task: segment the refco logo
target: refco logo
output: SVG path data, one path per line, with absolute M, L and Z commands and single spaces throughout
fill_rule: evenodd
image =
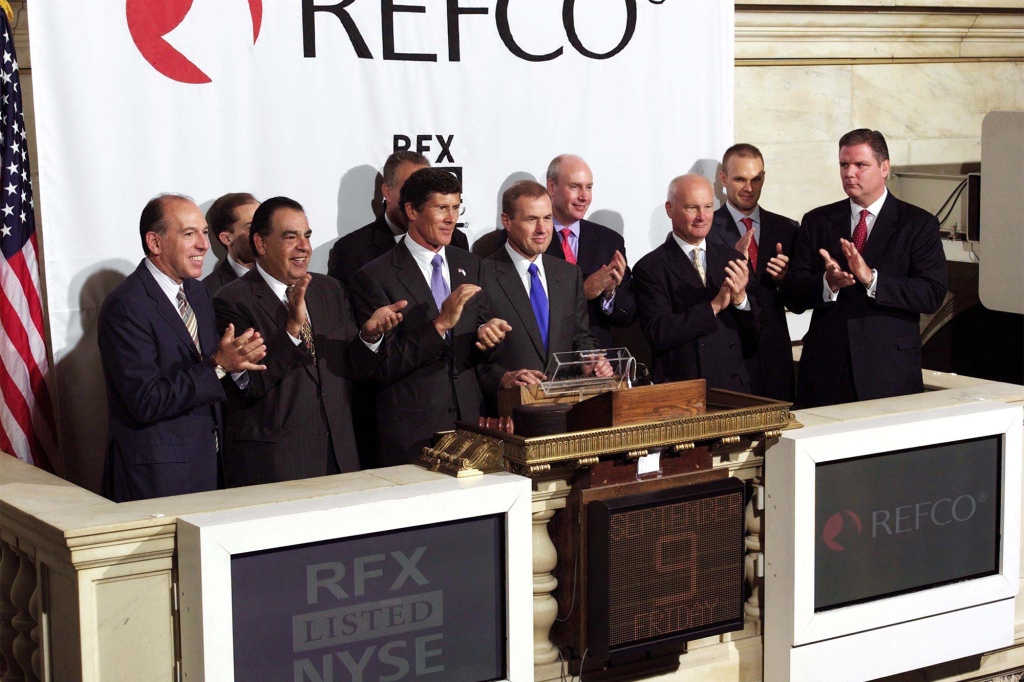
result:
M 212 79 L 184 55 L 168 43 L 164 37 L 179 26 L 192 8 L 193 0 L 126 0 L 126 14 L 128 29 L 137 48 L 144 58 L 160 73 L 168 78 L 182 83 L 197 84 L 209 83 Z M 252 39 L 254 45 L 259 37 L 263 12 L 262 0 L 247 0 L 252 22 Z
M 872 539 L 916 532 L 929 528 L 940 528 L 970 521 L 991 496 L 983 492 L 976 495 L 965 494 L 885 508 L 870 511 L 870 535 Z M 821 532 L 822 541 L 828 549 L 838 552 L 846 551 L 854 537 L 862 535 L 864 528 L 860 515 L 850 509 L 834 512 L 826 521 Z

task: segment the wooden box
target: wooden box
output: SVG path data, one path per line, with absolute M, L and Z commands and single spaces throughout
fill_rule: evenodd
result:
M 645 386 L 605 392 L 579 402 L 573 406 L 568 415 L 568 431 L 573 432 L 594 429 L 674 420 L 706 412 L 706 382 L 702 379 Z

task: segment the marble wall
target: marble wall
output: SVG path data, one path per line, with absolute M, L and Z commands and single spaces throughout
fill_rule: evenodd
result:
M 736 6 L 735 139 L 756 144 L 765 155 L 767 176 L 762 201 L 765 207 L 798 219 L 810 208 L 842 198 L 837 161 L 837 139 L 853 128 L 866 127 L 882 131 L 887 136 L 892 163 L 896 166 L 979 163 L 981 121 L 990 110 L 1024 110 L 1024 16 L 1020 3 L 988 2 L 930 3 L 932 9 L 918 9 L 919 2 L 862 2 L 856 4 L 824 1 L 779 7 L 774 0 Z

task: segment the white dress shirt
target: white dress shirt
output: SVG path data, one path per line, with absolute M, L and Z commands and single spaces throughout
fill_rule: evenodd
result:
M 887 197 L 888 193 L 886 188 L 878 199 L 866 208 L 870 213 L 866 217 L 866 235 L 865 244 L 869 238 L 878 215 Z M 851 198 L 849 202 L 851 213 L 851 221 L 849 239 L 852 240 L 853 233 L 860 221 L 860 214 L 865 208 L 858 205 Z M 871 299 L 875 298 L 878 280 L 878 271 L 872 267 L 872 280 L 867 289 L 867 294 Z M 833 293 L 823 274 L 824 290 L 824 302 L 833 302 L 838 299 L 839 291 Z
M 531 261 L 514 250 L 507 241 L 504 247 L 512 260 L 512 262 L 518 273 L 526 291 L 529 297 L 531 286 L 531 276 L 528 269 L 531 264 L 536 264 L 538 271 L 538 275 L 546 296 L 550 303 L 549 289 L 546 280 L 546 275 L 542 255 L 538 255 L 534 261 Z

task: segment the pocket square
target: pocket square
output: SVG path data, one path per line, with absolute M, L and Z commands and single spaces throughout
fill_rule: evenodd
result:
M 466 271 L 462 268 L 458 268 L 458 271 L 461 275 L 465 276 L 467 275 Z

